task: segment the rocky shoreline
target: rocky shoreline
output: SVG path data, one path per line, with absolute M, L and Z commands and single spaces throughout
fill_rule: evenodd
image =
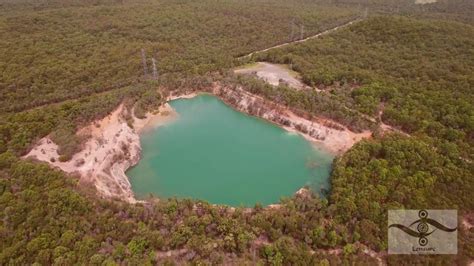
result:
M 129 126 L 125 117 L 130 115 L 125 107 L 121 105 L 108 116 L 80 130 L 77 134 L 89 137 L 79 153 L 75 154 L 71 160 L 66 162 L 59 161 L 58 146 L 48 137 L 41 139 L 37 144 L 24 158 L 31 158 L 48 163 L 68 173 L 77 173 L 82 180 L 93 184 L 102 197 L 109 198 L 117 198 L 132 203 L 138 202 L 133 192 L 128 178 L 125 173 L 128 169 L 139 162 L 141 150 L 139 133 L 147 129 L 156 127 L 176 118 L 177 113 L 165 102 L 156 112 L 147 114 L 146 119 L 139 119 L 133 116 L 133 128 Z M 297 132 L 310 141 L 336 154 L 344 152 L 361 139 L 370 136 L 369 132 L 355 133 L 340 125 L 332 122 L 331 127 L 320 122 L 300 117 L 283 107 L 240 89 L 234 90 L 218 86 L 214 86 L 211 92 L 233 108 L 237 110 L 266 120 L 281 126 L 291 132 Z M 198 95 L 194 92 L 181 95 L 170 95 L 166 101 L 182 98 L 191 98 Z
M 127 169 L 139 163 L 141 150 L 139 133 L 147 127 L 157 126 L 157 124 L 165 122 L 174 116 L 173 111 L 168 104 L 164 104 L 156 115 L 149 113 L 145 119 L 139 119 L 133 116 L 133 128 L 130 127 L 125 118 L 128 111 L 121 105 L 107 117 L 95 122 L 80 130 L 77 134 L 88 137 L 81 151 L 73 156 L 71 160 L 64 162 L 59 161 L 58 146 L 48 137 L 41 139 L 37 144 L 24 158 L 31 158 L 48 163 L 52 166 L 60 169 L 67 173 L 76 174 L 80 176 L 81 181 L 93 184 L 101 196 L 107 198 L 117 198 L 132 203 L 138 202 L 135 198 L 128 178 L 125 173 Z
M 361 133 L 354 133 L 344 126 L 336 122 L 317 118 L 309 119 L 299 116 L 287 108 L 258 96 L 247 92 L 239 88 L 234 90 L 218 86 L 215 86 L 212 93 L 217 96 L 227 104 L 238 111 L 260 118 L 278 125 L 290 132 L 299 133 L 309 141 L 336 155 L 341 154 L 348 150 L 356 143 L 362 139 L 371 137 L 371 131 L 365 131 Z

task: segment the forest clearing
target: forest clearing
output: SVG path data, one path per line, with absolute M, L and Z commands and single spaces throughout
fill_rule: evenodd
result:
M 299 79 L 298 73 L 292 71 L 285 66 L 280 65 L 276 65 L 263 62 L 258 62 L 254 65 L 246 66 L 234 70 L 234 72 L 238 74 L 244 74 L 251 75 L 253 74 L 269 83 L 270 84 L 276 86 L 280 85 L 280 83 L 284 83 L 293 88 L 298 89 L 303 89 L 306 87 Z
M 0 0 L 0 227 L 0 265 L 160 265 L 189 264 L 222 265 L 426 265 L 470 265 L 474 263 L 473 199 L 474 181 L 474 2 L 469 0 L 418 1 L 354 0 L 214 0 L 192 1 L 170 0 Z M 409 211 L 434 215 L 435 210 L 449 211 L 457 224 L 444 225 L 458 238 L 449 245 L 456 247 L 456 254 L 394 254 L 389 233 L 399 229 L 389 226 L 390 211 Z M 437 231 L 426 238 L 428 247 L 437 243 L 433 238 L 444 232 Z M 414 248 L 421 250 L 421 238 L 410 237 Z

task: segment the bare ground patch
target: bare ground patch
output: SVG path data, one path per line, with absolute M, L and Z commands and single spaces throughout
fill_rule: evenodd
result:
M 302 89 L 309 88 L 300 80 L 300 76 L 297 72 L 290 70 L 287 66 L 283 65 L 273 64 L 265 62 L 256 62 L 258 63 L 237 69 L 233 71 L 238 74 L 255 75 L 259 78 L 274 86 L 284 84 L 296 89 Z

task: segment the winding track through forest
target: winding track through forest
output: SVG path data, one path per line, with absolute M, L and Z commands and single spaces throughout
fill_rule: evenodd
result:
M 305 38 L 293 41 L 291 41 L 280 44 L 260 50 L 255 51 L 243 56 L 237 58 L 240 59 L 250 57 L 255 54 L 268 51 L 274 49 L 283 47 L 287 46 L 291 44 L 301 43 L 309 40 L 317 38 L 321 36 L 326 35 L 337 30 L 351 25 L 355 23 L 363 20 L 362 18 L 358 18 L 353 20 L 335 27 L 316 34 L 314 35 L 309 36 Z

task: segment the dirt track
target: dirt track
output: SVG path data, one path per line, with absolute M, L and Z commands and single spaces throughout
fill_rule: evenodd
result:
M 239 57 L 239 59 L 250 57 L 255 54 L 258 53 L 264 52 L 269 50 L 283 47 L 292 44 L 304 42 L 311 39 L 317 38 L 324 35 L 328 34 L 341 28 L 349 26 L 353 24 L 362 20 L 363 19 L 357 18 L 359 19 L 356 19 L 328 30 L 319 33 L 299 40 L 288 42 L 277 45 L 250 53 L 246 55 Z

